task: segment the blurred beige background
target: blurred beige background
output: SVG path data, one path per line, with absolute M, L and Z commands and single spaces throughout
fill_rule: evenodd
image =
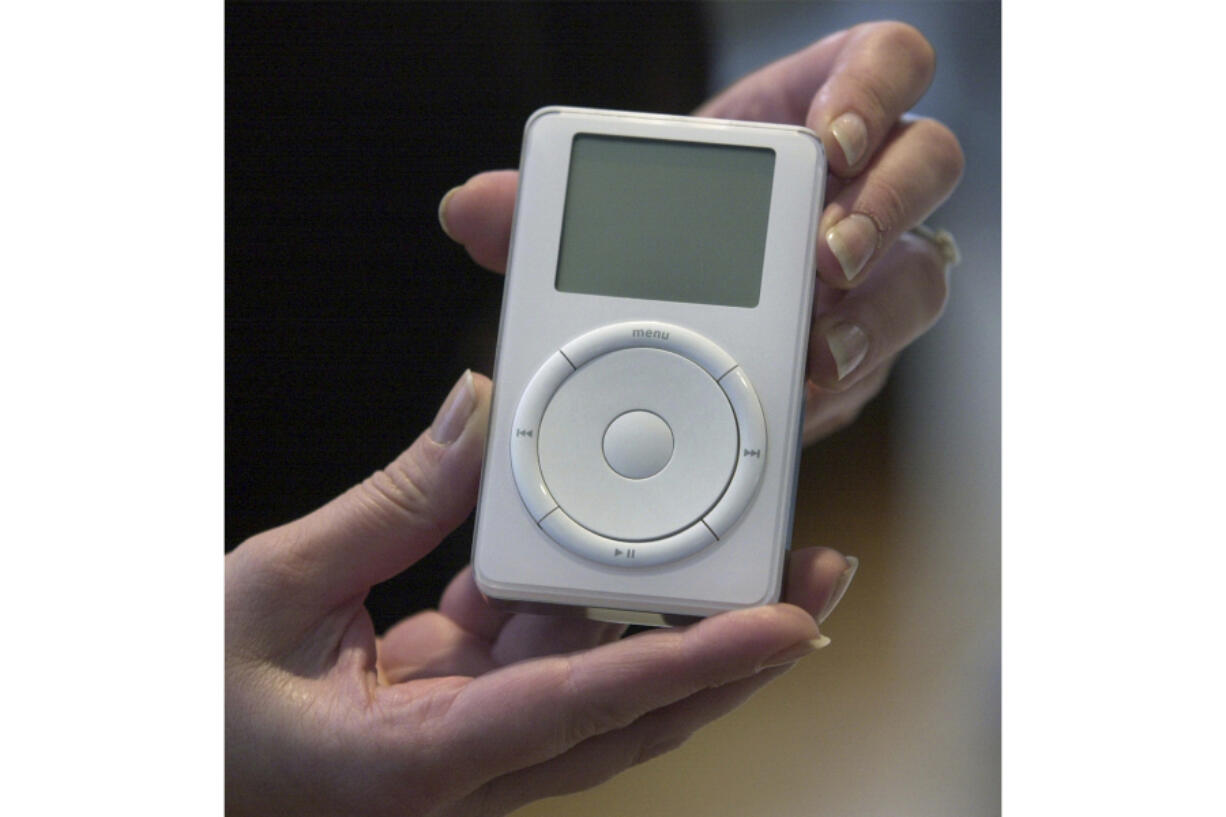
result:
M 704 729 L 683 747 L 585 793 L 540 802 L 517 811 L 517 817 L 564 815 L 740 815 L 977 816 L 1000 812 L 1000 11 L 998 3 L 719 4 L 711 9 L 715 38 L 713 91 L 749 70 L 839 28 L 867 19 L 899 18 L 919 26 L 939 52 L 933 87 L 915 110 L 945 121 L 958 134 L 968 159 L 959 191 L 929 221 L 955 233 L 964 261 L 954 272 L 950 303 L 942 322 L 903 357 L 887 390 L 852 427 L 808 450 L 803 460 L 793 547 L 828 545 L 861 558 L 861 568 L 838 610 L 822 628 L 834 640 L 730 716 Z

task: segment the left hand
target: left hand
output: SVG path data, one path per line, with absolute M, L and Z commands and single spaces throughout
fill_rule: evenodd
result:
M 465 373 L 429 430 L 386 468 L 304 518 L 253 537 L 228 554 L 225 561 L 226 785 L 227 814 L 498 816 L 534 799 L 584 789 L 682 743 L 692 732 L 732 709 L 821 644 L 817 622 L 836 605 L 855 564 L 828 548 L 809 548 L 791 553 L 783 603 L 724 613 L 690 626 L 618 639 L 624 628 L 595 621 L 509 613 L 488 607 L 466 568 L 448 586 L 437 608 L 406 618 L 379 639 L 362 602 L 371 586 L 410 568 L 468 515 L 475 503 L 489 414 L 489 379 Z
M 949 196 L 960 178 L 964 161 L 958 139 L 936 120 L 904 116 L 927 89 L 935 69 L 935 51 L 919 31 L 899 22 L 873 22 L 839 32 L 747 76 L 694 112 L 698 116 L 805 125 L 821 136 L 829 166 L 826 206 L 819 223 L 816 296 L 808 359 L 805 441 L 809 443 L 851 422 L 884 385 L 894 358 L 937 320 L 946 302 L 948 260 L 932 242 L 907 233 Z M 514 170 L 481 173 L 444 196 L 439 215 L 447 234 L 462 244 L 479 264 L 499 273 L 505 271 L 518 176 Z

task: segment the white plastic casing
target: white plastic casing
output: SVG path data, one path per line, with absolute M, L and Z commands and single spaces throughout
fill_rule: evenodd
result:
M 815 279 L 815 244 L 825 178 L 825 158 L 817 135 L 800 127 L 551 106 L 535 112 L 526 126 L 494 373 L 493 403 L 476 519 L 473 560 L 476 585 L 489 599 L 536 610 L 580 613 L 595 618 L 636 623 L 663 623 L 776 601 L 780 593 L 784 557 L 790 541 L 804 391 L 804 369 Z M 522 454 L 536 444 L 514 434 L 524 417 L 543 415 L 554 392 L 576 370 L 561 350 L 591 361 L 605 352 L 598 329 L 623 322 L 664 323 L 703 339 L 688 356 L 705 369 L 732 367 L 716 374 L 738 419 L 756 417 L 739 433 L 765 436 L 764 455 L 738 464 L 725 491 L 745 493 L 748 499 L 711 508 L 711 517 L 672 535 L 687 556 L 670 560 L 665 555 L 623 566 L 582 556 L 582 546 L 562 547 L 554 536 L 588 541 L 590 531 L 561 514 L 543 481 L 537 492 L 520 487 L 538 464 Z M 751 308 L 603 296 L 557 291 L 555 283 L 572 138 L 583 133 L 758 147 L 774 150 L 775 160 L 759 304 Z M 528 389 L 534 378 L 549 382 L 544 389 Z M 511 461 L 517 444 L 522 462 Z M 761 412 L 749 411 L 754 397 Z

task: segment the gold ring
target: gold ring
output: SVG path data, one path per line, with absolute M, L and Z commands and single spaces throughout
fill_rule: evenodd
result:
M 947 270 L 961 264 L 961 255 L 955 239 L 949 231 L 942 229 L 935 230 L 927 225 L 920 224 L 907 231 L 928 241 L 938 248 L 946 262 Z

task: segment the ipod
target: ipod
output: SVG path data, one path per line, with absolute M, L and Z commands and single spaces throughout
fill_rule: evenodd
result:
M 825 178 L 825 156 L 818 136 L 802 127 L 551 106 L 535 112 L 526 123 L 495 364 L 489 432 L 476 516 L 473 561 L 476 585 L 494 604 L 539 612 L 571 613 L 621 623 L 667 625 L 778 600 L 791 532 L 804 397 L 804 373 L 815 281 L 815 244 Z

